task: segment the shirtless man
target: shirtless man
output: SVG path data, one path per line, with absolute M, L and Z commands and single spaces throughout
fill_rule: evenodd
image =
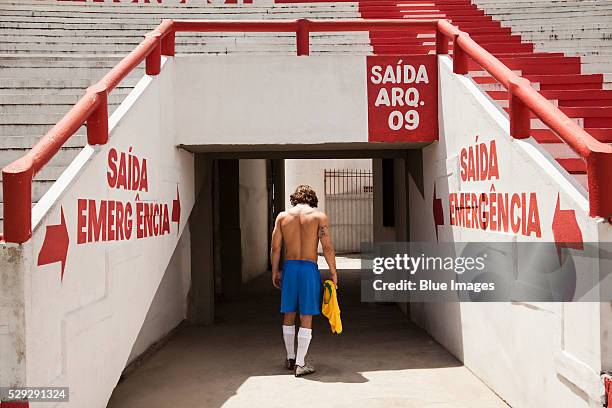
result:
M 325 258 L 330 269 L 331 278 L 337 286 L 337 274 L 335 260 L 335 253 L 330 236 L 327 215 L 316 210 L 318 200 L 314 191 L 310 186 L 300 184 L 289 198 L 293 208 L 280 213 L 277 217 L 272 235 L 271 253 L 272 275 L 273 285 L 281 290 L 281 311 L 284 315 L 282 330 L 287 353 L 286 368 L 295 371 L 295 377 L 311 374 L 316 370 L 310 365 L 305 363 L 305 358 L 312 336 L 312 316 L 320 314 L 322 283 L 317 264 L 317 247 L 320 240 Z M 295 348 L 295 321 L 298 310 L 300 315 L 300 327 L 297 336 L 297 354 Z M 283 265 L 282 276 L 278 268 L 283 242 L 285 246 L 285 261 Z

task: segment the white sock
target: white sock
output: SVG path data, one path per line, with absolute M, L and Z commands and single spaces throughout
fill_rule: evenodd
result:
M 296 365 L 301 366 L 305 366 L 305 359 L 312 336 L 312 329 L 309 329 L 300 327 L 298 334 L 298 341 L 296 361 Z
M 295 326 L 293 325 L 290 326 L 284 325 L 282 327 L 283 332 L 283 336 L 286 348 L 287 354 L 287 359 L 295 359 Z

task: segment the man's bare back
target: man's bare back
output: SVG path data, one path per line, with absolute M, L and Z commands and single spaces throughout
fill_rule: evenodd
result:
M 285 259 L 290 260 L 310 260 L 317 263 L 317 250 L 319 238 L 319 231 L 322 219 L 322 213 L 304 204 L 300 204 L 285 212 L 279 213 L 279 222 L 285 246 Z
M 272 237 L 272 261 L 273 283 L 277 288 L 280 277 L 279 267 L 280 249 L 284 243 L 285 249 L 285 260 L 308 260 L 316 263 L 318 259 L 317 248 L 320 240 L 324 255 L 330 269 L 331 278 L 337 285 L 337 277 L 335 261 L 335 254 L 331 240 L 327 216 L 306 204 L 299 204 L 288 210 L 280 213 L 277 217 Z

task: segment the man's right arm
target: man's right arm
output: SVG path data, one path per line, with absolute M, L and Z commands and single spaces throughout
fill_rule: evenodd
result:
M 336 266 L 335 253 L 329 229 L 329 223 L 327 215 L 322 212 L 319 219 L 319 225 L 318 234 L 322 247 L 324 256 L 327 263 L 330 269 L 331 279 L 337 287 L 338 282 Z
M 280 213 L 276 219 L 275 224 L 272 235 L 271 242 L 271 249 L 270 254 L 272 274 L 272 278 L 273 284 L 276 288 L 280 288 L 280 275 L 279 266 L 283 239 L 281 225 L 280 225 L 283 214 L 284 213 Z

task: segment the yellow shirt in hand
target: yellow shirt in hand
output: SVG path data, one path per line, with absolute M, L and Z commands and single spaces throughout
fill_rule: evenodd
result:
M 342 331 L 342 325 L 340 315 L 340 310 L 337 297 L 336 288 L 332 280 L 326 280 L 323 285 L 324 289 L 322 307 L 322 314 L 328 318 L 331 327 L 332 333 L 340 334 Z

